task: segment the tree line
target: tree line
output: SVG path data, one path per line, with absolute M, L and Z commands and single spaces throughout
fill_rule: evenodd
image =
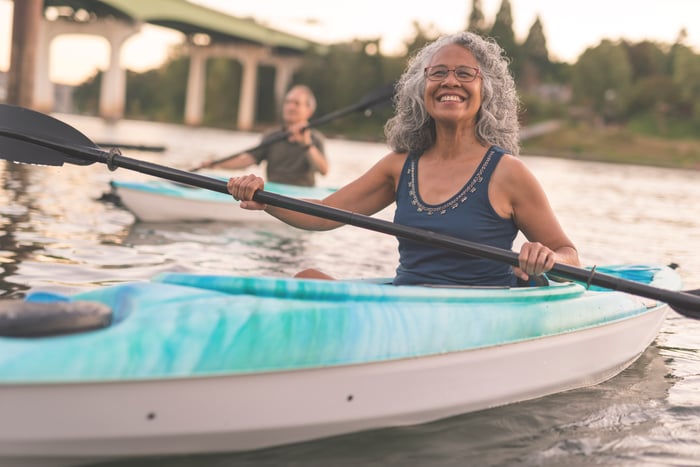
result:
M 624 125 L 646 134 L 668 137 L 693 137 L 700 129 L 700 55 L 684 43 L 686 33 L 681 30 L 674 44 L 604 40 L 585 50 L 575 63 L 558 62 L 550 57 L 541 18 L 536 18 L 523 41 L 518 41 L 514 32 L 510 0 L 503 0 L 493 21 L 489 23 L 483 13 L 480 0 L 472 0 L 470 13 L 465 22 L 465 29 L 496 39 L 508 55 L 522 100 L 521 118 L 524 125 L 551 118 L 585 119 L 605 125 Z M 383 55 L 380 39 L 351 41 L 330 45 L 325 53 L 307 52 L 303 65 L 294 78 L 294 82 L 307 84 L 315 91 L 318 101 L 317 117 L 355 103 L 371 92 L 397 79 L 406 66 L 407 58 L 425 44 L 443 34 L 433 26 L 413 22 L 413 36 L 405 41 L 406 56 Z M 125 115 L 129 118 L 179 123 L 183 121 L 189 60 L 183 49 L 175 47 L 162 67 L 142 73 L 128 72 Z M 234 60 L 214 58 L 207 61 L 207 74 L 204 125 L 229 128 L 236 123 L 242 67 Z M 352 137 L 381 138 L 383 124 L 391 114 L 391 106 L 374 110 L 372 116 L 352 115 L 324 127 L 328 133 Z M 256 114 L 259 127 L 272 126 L 279 120 L 273 94 L 274 68 L 262 66 L 260 70 Z M 97 73 L 74 91 L 74 105 L 82 113 L 96 113 L 101 74 Z

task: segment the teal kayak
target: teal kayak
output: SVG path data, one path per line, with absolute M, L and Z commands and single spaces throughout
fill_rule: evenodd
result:
M 235 222 L 278 222 L 275 218 L 258 211 L 242 210 L 230 195 L 200 188 L 196 188 L 163 180 L 151 180 L 147 181 L 111 181 L 111 196 L 118 199 L 121 205 L 142 222 L 187 222 L 210 221 Z M 264 185 L 267 191 L 295 198 L 323 199 L 336 189 L 323 187 L 306 187 L 268 182 Z
M 553 283 L 549 287 L 499 288 L 392 286 L 381 280 L 327 281 L 264 277 L 217 276 L 165 273 L 145 282 L 124 283 L 68 296 L 37 292 L 27 297 L 26 304 L 63 305 L 91 302 L 109 310 L 111 320 L 100 328 L 42 337 L 0 337 L 0 465 L 22 465 L 42 459 L 70 463 L 126 458 L 130 456 L 186 454 L 248 450 L 376 428 L 421 423 L 601 383 L 629 366 L 654 340 L 667 310 L 666 304 L 618 292 L 588 289 L 579 283 Z M 672 290 L 681 290 L 680 277 L 670 268 L 651 265 L 598 266 L 598 271 Z

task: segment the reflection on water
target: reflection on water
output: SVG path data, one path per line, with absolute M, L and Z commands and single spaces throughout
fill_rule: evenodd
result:
M 6 279 L 16 274 L 21 263 L 32 256 L 37 251 L 44 247 L 39 243 L 23 241 L 23 233 L 30 217 L 29 212 L 35 209 L 35 202 L 29 194 L 27 176 L 29 171 L 27 166 L 0 162 L 1 189 L 0 194 L 0 264 L 2 273 L 0 275 L 0 294 L 10 296 L 16 293 L 21 293 L 30 288 L 29 284 L 15 283 Z M 27 230 L 32 230 L 30 225 Z
M 20 297 L 32 288 L 69 293 L 117 282 L 147 279 L 162 271 L 278 276 L 288 276 L 306 267 L 317 267 L 333 275 L 346 278 L 393 275 L 397 259 L 395 238 L 349 226 L 328 232 L 303 232 L 280 224 L 226 223 L 158 224 L 135 223 L 132 214 L 110 204 L 97 201 L 108 188 L 110 179 L 133 180 L 149 177 L 122 169 L 111 173 L 104 165 L 51 167 L 18 166 L 0 161 L 0 286 L 4 296 Z M 478 465 L 627 465 L 692 464 L 700 451 L 697 419 L 700 409 L 700 323 L 670 312 L 656 342 L 631 368 L 604 384 L 421 426 L 376 431 L 251 453 L 170 460 L 131 461 L 120 465 L 198 466 L 203 465 L 412 465 L 461 466 L 478 459 Z M 577 245 L 585 265 L 644 262 L 661 264 L 678 263 L 687 288 L 700 288 L 700 256 L 696 249 L 700 231 L 700 186 L 697 172 L 574 161 L 523 156 L 542 183 L 565 229 Z M 259 135 L 125 121 L 110 126 L 96 119 L 64 115 L 66 121 L 94 139 L 168 146 L 167 153 L 124 152 L 129 156 L 183 169 L 257 144 Z M 331 173 L 321 181 L 326 186 L 340 186 L 375 163 L 388 149 L 380 144 L 328 140 Z M 386 209 L 378 217 L 391 220 L 392 209 Z

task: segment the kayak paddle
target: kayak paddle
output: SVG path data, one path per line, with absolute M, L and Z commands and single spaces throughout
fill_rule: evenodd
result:
M 21 107 L 0 104 L 0 158 L 22 163 L 58 166 L 68 163 L 80 165 L 87 165 L 97 162 L 105 164 L 111 171 L 119 167 L 197 187 L 227 194 L 227 182 L 221 180 L 123 156 L 118 149 L 106 151 L 98 147 L 76 129 L 50 116 Z M 498 261 L 515 266 L 519 265 L 518 256 L 515 252 L 477 243 L 430 231 L 402 225 L 364 215 L 260 190 L 252 198 L 257 202 L 324 218 L 382 233 L 417 241 L 469 255 Z M 680 314 L 695 319 L 700 319 L 700 290 L 678 292 L 652 286 L 587 269 L 556 263 L 550 272 L 556 276 L 652 299 L 666 303 Z M 43 136 L 29 135 L 26 128 Z
M 357 103 L 341 109 L 332 112 L 316 119 L 310 120 L 305 130 L 323 125 L 348 114 L 360 111 L 367 112 L 393 97 L 394 91 L 394 83 L 380 87 L 372 91 L 366 95 Z M 287 139 L 291 134 L 287 131 L 282 130 L 272 134 L 272 135 L 255 147 L 232 154 L 225 157 L 207 162 L 190 170 L 195 172 L 214 165 L 271 145 L 280 141 Z

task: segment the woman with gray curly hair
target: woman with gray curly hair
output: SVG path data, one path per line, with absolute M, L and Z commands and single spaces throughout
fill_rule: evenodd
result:
M 558 262 L 579 266 L 578 252 L 561 227 L 540 184 L 521 160 L 516 157 L 519 153 L 518 98 L 503 50 L 496 42 L 468 32 L 442 37 L 422 48 L 410 61 L 398 83 L 394 100 L 396 111 L 384 128 L 391 151 L 362 176 L 317 203 L 369 215 L 373 214 L 396 202 L 394 222 L 505 249 L 511 249 L 519 230 L 528 238 L 519 252 L 519 268 L 492 260 L 458 255 L 450 251 L 407 239 L 399 239 L 399 263 L 393 283 L 397 285 L 426 284 L 448 285 L 513 286 L 540 276 Z M 254 175 L 230 178 L 227 189 L 243 208 L 263 210 L 291 225 L 308 230 L 327 230 L 339 227 L 341 223 L 251 201 L 254 192 L 264 187 L 263 179 Z M 318 270 L 308 268 L 296 277 L 332 278 Z
M 477 67 L 481 85 L 481 107 L 476 117 L 475 131 L 479 142 L 485 145 L 492 144 L 500 146 L 515 156 L 519 156 L 519 127 L 518 116 L 519 102 L 514 80 L 508 69 L 508 61 L 502 57 L 502 48 L 491 39 L 485 39 L 473 33 L 464 33 L 442 37 L 423 47 L 411 60 L 407 69 L 398 82 L 395 95 L 396 114 L 386 125 L 385 132 L 389 146 L 396 152 L 423 151 L 435 144 L 435 122 L 427 111 L 423 93 L 426 86 L 425 68 L 429 65 L 436 52 L 447 45 L 456 44 L 468 49 L 480 65 Z

